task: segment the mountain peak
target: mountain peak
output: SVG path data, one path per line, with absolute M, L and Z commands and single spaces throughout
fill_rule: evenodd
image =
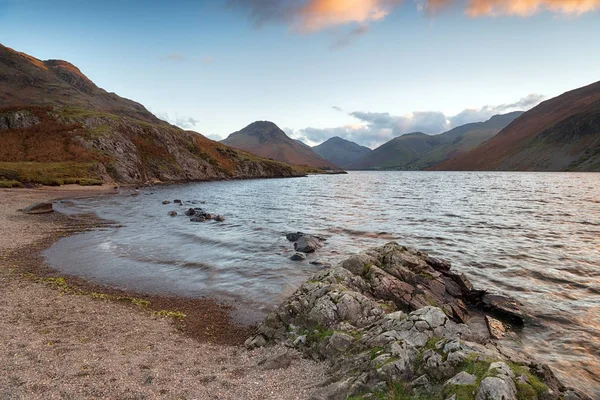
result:
M 232 133 L 225 139 L 221 143 L 247 151 L 254 153 L 263 157 L 267 157 L 294 165 L 307 165 L 312 167 L 338 169 L 335 165 L 322 158 L 308 146 L 287 136 L 275 123 L 268 121 L 255 121 L 239 131 Z

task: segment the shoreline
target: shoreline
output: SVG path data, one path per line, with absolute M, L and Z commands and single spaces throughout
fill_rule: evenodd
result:
M 115 228 L 115 223 L 101 219 L 94 215 L 83 215 L 69 216 L 55 211 L 52 213 L 33 216 L 39 221 L 50 222 L 59 225 L 54 233 L 27 245 L 27 251 L 18 247 L 2 255 L 0 261 L 11 264 L 17 273 L 24 275 L 29 279 L 47 283 L 65 293 L 84 295 L 107 300 L 120 302 L 134 306 L 142 304 L 144 310 L 161 315 L 172 316 L 172 322 L 177 329 L 192 338 L 202 342 L 227 345 L 243 345 L 244 341 L 253 333 L 255 326 L 235 323 L 231 315 L 235 311 L 233 306 L 208 297 L 194 298 L 141 293 L 131 290 L 122 289 L 92 282 L 80 277 L 62 273 L 45 264 L 42 253 L 60 239 L 90 230 L 106 228 Z M 106 187 L 84 187 L 73 185 L 62 190 L 58 188 L 46 190 L 46 187 L 35 189 L 35 193 L 43 197 L 42 201 L 58 201 L 102 195 L 116 195 L 119 191 Z M 59 197 L 45 199 L 46 195 L 60 193 Z M 26 217 L 25 213 L 20 215 Z
M 255 382 L 262 382 L 273 391 L 266 398 L 307 399 L 313 385 L 325 378 L 325 366 L 296 356 L 291 366 L 283 370 L 267 371 L 256 366 L 261 359 L 282 351 L 281 347 L 249 352 L 241 346 L 254 327 L 236 325 L 230 315 L 233 308 L 210 299 L 191 299 L 180 297 L 150 296 L 112 288 L 62 274 L 45 265 L 41 252 L 60 238 L 88 230 L 111 226 L 111 222 L 100 220 L 94 216 L 70 216 L 58 213 L 28 215 L 16 211 L 35 202 L 104 195 L 117 193 L 112 187 L 53 187 L 37 189 L 0 189 L 0 283 L 4 291 L 0 306 L 0 398 L 20 397 L 39 398 L 74 396 L 78 398 L 98 397 L 126 397 L 137 392 L 142 398 L 177 397 L 214 398 L 215 393 L 220 393 L 222 398 L 265 398 L 265 392 Z

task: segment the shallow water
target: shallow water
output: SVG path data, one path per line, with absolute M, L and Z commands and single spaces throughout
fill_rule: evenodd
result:
M 189 296 L 209 296 L 233 302 L 238 306 L 237 318 L 254 323 L 272 309 L 320 267 L 288 260 L 294 248 L 284 237 L 285 232 L 303 231 L 328 236 L 326 247 L 308 259 L 334 263 L 353 253 L 394 240 L 451 260 L 455 269 L 466 273 L 476 286 L 505 292 L 519 299 L 532 317 L 522 332 L 527 350 L 549 365 L 569 384 L 600 398 L 600 174 L 469 172 L 353 172 L 347 175 L 322 176 L 294 179 L 215 182 L 157 187 L 143 190 L 139 196 L 122 195 L 79 200 L 61 205 L 64 212 L 96 212 L 100 217 L 117 221 L 124 226 L 116 229 L 94 231 L 63 239 L 46 252 L 48 262 L 57 269 L 107 284 L 138 291 Z M 190 206 L 226 216 L 226 222 L 192 223 L 182 214 Z M 183 199 L 185 206 L 163 205 L 162 200 Z M 166 216 L 172 209 L 181 213 L 177 218 Z

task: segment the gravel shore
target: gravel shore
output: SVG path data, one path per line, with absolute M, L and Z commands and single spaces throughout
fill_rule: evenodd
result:
M 71 278 L 64 280 L 44 265 L 38 251 L 61 236 L 85 228 L 86 224 L 80 221 L 68 221 L 61 214 L 27 215 L 16 211 L 36 201 L 94 195 L 113 192 L 109 187 L 73 187 L 0 190 L 0 365 L 0 399 L 104 398 L 117 399 L 307 399 L 314 386 L 326 378 L 326 366 L 297 357 L 287 369 L 266 370 L 256 365 L 265 357 L 286 351 L 278 347 L 248 351 L 238 345 L 248 333 L 248 328 L 235 326 L 229 319 L 229 308 L 207 300 L 148 297 L 141 298 Z M 163 315 L 167 312 L 184 313 L 183 320 Z

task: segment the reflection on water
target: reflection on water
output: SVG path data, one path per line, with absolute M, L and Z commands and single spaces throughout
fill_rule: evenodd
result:
M 101 217 L 118 221 L 123 228 L 90 232 L 64 239 L 47 251 L 48 261 L 59 269 L 104 283 L 136 290 L 192 296 L 211 296 L 235 302 L 246 321 L 257 321 L 320 267 L 289 261 L 293 246 L 282 235 L 291 231 L 311 232 L 329 237 L 326 247 L 308 259 L 334 263 L 353 253 L 394 240 L 451 260 L 456 269 L 466 273 L 477 286 L 508 292 L 523 302 L 532 317 L 523 332 L 528 349 L 548 363 L 573 386 L 584 388 L 600 397 L 600 174 L 522 173 L 376 172 L 355 172 L 347 175 L 310 177 L 301 179 L 214 182 L 151 188 L 136 197 L 126 195 L 74 201 L 67 212 L 96 212 Z M 187 207 L 161 204 L 162 200 L 182 199 L 186 206 L 202 207 L 210 212 L 227 215 L 224 223 L 191 223 L 186 216 L 168 217 L 167 212 L 173 210 L 183 212 Z

